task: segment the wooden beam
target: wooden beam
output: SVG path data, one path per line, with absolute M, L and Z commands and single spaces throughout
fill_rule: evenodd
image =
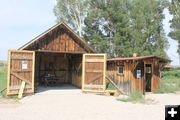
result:
M 24 81 L 29 84 L 33 84 L 30 82 L 25 78 L 13 72 L 11 72 L 11 76 L 12 75 L 23 81 Z
M 95 76 L 92 78 L 93 79 L 89 78 L 90 79 L 91 79 L 87 84 L 89 84 L 89 82 L 91 83 L 95 81 L 99 78 L 103 76 L 103 74 L 99 74 L 101 75 Z
M 110 77 L 106 76 L 106 77 L 116 88 L 121 94 L 126 94 L 120 90 L 118 86 L 114 83 Z
M 25 81 L 22 81 L 21 86 L 19 92 L 18 98 L 22 98 L 23 93 L 25 86 Z

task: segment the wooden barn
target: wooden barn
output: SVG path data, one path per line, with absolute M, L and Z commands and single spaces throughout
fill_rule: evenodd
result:
M 155 56 L 143 56 L 139 57 L 135 57 L 119 58 L 108 59 L 107 62 L 107 75 L 117 86 L 123 93 L 128 94 L 136 90 L 140 91 L 144 94 L 146 93 L 144 92 L 149 92 L 157 90 L 160 86 L 161 73 L 159 72 L 162 70 L 163 66 L 167 64 L 170 60 Z
M 83 40 L 69 27 L 64 23 L 59 23 L 35 38 L 26 44 L 21 47 L 17 50 L 9 50 L 8 67 L 8 76 L 7 91 L 7 95 L 13 95 L 17 94 L 22 95 L 22 93 L 34 93 L 36 87 L 41 86 L 45 86 L 49 85 L 51 86 L 55 85 L 70 84 L 76 86 L 80 88 L 84 91 L 99 92 L 103 92 L 105 89 L 105 82 L 106 60 L 106 54 L 97 54 L 94 49 L 90 46 Z

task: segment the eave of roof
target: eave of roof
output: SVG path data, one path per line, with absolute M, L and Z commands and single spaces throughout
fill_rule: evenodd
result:
M 86 46 L 93 52 L 95 53 L 96 51 L 89 45 L 78 35 L 76 34 L 78 33 L 76 33 L 67 25 L 63 22 L 61 22 L 57 24 L 47 30 L 33 39 L 24 45 L 19 48 L 18 50 L 23 50 L 33 43 L 40 39 L 42 37 L 47 34 L 51 31 L 58 27 L 58 26 L 63 25 L 71 32 Z
M 172 61 L 158 56 L 140 56 L 138 57 L 132 57 L 118 58 L 114 58 L 106 60 L 109 61 L 109 62 L 112 61 L 131 61 L 136 60 L 134 61 L 141 60 L 151 58 L 157 58 L 167 62 L 168 62 Z

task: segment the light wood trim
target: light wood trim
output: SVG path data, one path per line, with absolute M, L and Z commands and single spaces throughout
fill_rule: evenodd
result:
M 87 53 L 83 55 L 94 56 L 103 56 L 107 54 L 103 53 L 97 53 L 99 54 L 93 53 Z
M 83 90 L 83 92 L 87 92 L 96 93 L 105 93 L 105 91 L 103 90 L 97 90 L 99 91 L 95 90 Z
M 23 93 L 25 86 L 25 81 L 22 81 L 21 86 L 19 92 L 18 98 L 22 98 Z
M 83 54 L 82 63 L 82 91 L 84 91 L 84 87 L 85 77 L 85 54 Z
M 64 53 L 69 54 L 67 53 L 72 54 L 84 54 L 86 52 L 82 52 L 70 51 L 55 51 L 41 50 L 35 50 L 35 52 L 41 52 L 54 53 Z
M 91 62 L 89 63 L 95 62 L 96 63 L 100 62 L 104 62 L 104 59 L 86 59 L 85 63 L 86 62 Z
M 6 94 L 8 95 L 17 95 L 18 94 L 18 90 L 17 92 L 10 92 Z M 31 94 L 35 92 L 31 91 L 25 91 L 22 93 L 27 94 Z
M 91 88 L 103 88 L 103 86 L 101 85 L 84 85 L 84 87 Z
M 105 71 L 101 70 L 85 70 L 85 72 L 96 72 L 96 73 L 100 72 L 101 73 Z
M 8 76 L 7 81 L 7 93 L 6 94 L 10 93 L 9 92 L 10 80 L 10 73 L 11 67 L 10 69 L 11 63 L 11 52 L 12 51 L 8 50 L 8 67 L 7 78 Z
M 34 51 L 22 50 L 8 50 L 11 52 L 15 52 L 28 53 L 33 53 Z
M 103 76 L 104 74 L 103 78 L 103 82 L 104 90 L 103 88 L 104 92 L 106 88 L 106 75 L 107 63 L 106 64 L 107 60 L 107 54 L 104 54 L 104 71 Z
M 32 90 L 34 94 L 34 83 L 35 79 L 34 81 L 35 75 L 35 50 L 33 53 L 33 58 L 32 71 Z

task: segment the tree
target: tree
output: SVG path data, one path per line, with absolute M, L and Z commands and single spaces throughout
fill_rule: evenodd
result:
M 173 16 L 173 19 L 169 22 L 171 23 L 170 28 L 171 26 L 172 30 L 169 34 L 169 36 L 173 39 L 178 41 L 179 45 L 178 44 L 178 49 L 177 51 L 180 57 L 180 0 L 171 0 L 171 2 L 169 4 L 169 8 L 170 12 Z
M 85 20 L 85 32 L 84 36 L 85 40 L 90 42 L 95 48 L 99 52 L 104 52 L 109 53 L 109 57 L 130 57 L 135 52 L 141 55 L 153 55 L 166 56 L 165 48 L 167 47 L 167 40 L 164 36 L 163 26 L 162 21 L 164 17 L 162 12 L 164 8 L 162 4 L 163 2 L 162 0 L 156 1 L 158 0 L 100 0 L 96 1 L 92 0 L 90 2 L 90 9 Z
M 57 3 L 54 8 L 54 13 L 57 18 L 57 22 L 59 22 L 63 21 L 70 26 L 74 28 L 73 29 L 82 37 L 83 31 L 84 20 L 87 13 L 88 5 L 88 1 L 86 0 L 57 0 Z
M 154 55 L 167 57 L 165 50 L 168 46 L 168 42 L 166 38 L 165 39 L 165 34 L 163 29 L 163 25 L 162 23 L 164 18 L 163 11 L 165 7 L 164 5 L 164 1 L 162 0 L 133 0 L 132 4 L 131 15 L 131 26 L 133 30 L 132 29 L 131 34 L 133 41 L 133 51 L 134 51 L 140 55 Z

